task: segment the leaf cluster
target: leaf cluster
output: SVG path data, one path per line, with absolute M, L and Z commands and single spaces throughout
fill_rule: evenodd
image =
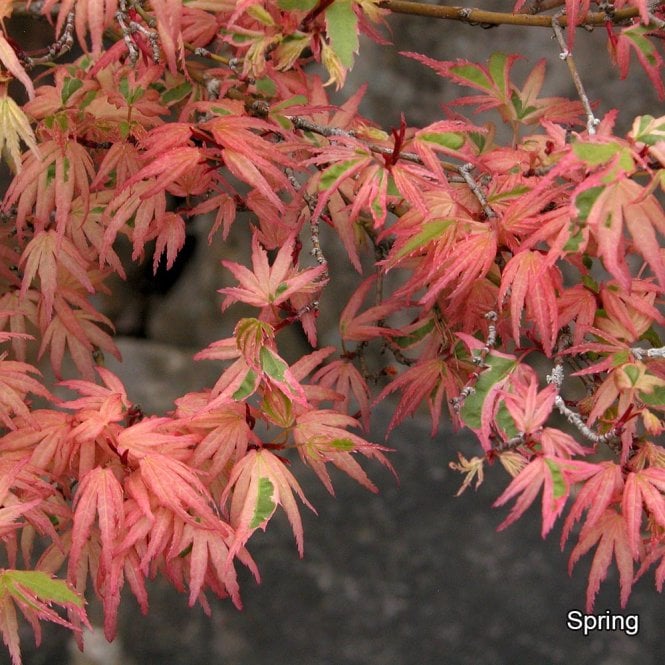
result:
M 7 74 L 25 86 L 30 100 L 19 106 L 0 84 L 3 157 L 13 172 L 0 212 L 0 531 L 11 566 L 0 573 L 1 632 L 15 664 L 20 663 L 16 606 L 39 632 L 38 619 L 57 621 L 78 632 L 86 622 L 82 599 L 93 594 L 103 602 L 106 637 L 113 639 L 122 590 L 127 587 L 147 612 L 146 580 L 159 574 L 207 609 L 209 592 L 241 604 L 236 565 L 260 573 L 248 549 L 253 532 L 266 528 L 279 508 L 287 515 L 301 556 L 305 548 L 299 504 L 312 508 L 297 478 L 309 468 L 333 495 L 332 467 L 377 492 L 361 461 L 370 459 L 392 470 L 387 448 L 370 440 L 372 405 L 394 394 L 397 404 L 388 430 L 425 407 L 436 434 L 443 415 L 477 435 L 478 455 L 451 465 L 477 486 L 497 459 L 508 474 L 508 485 L 494 505 L 514 504 L 500 528 L 510 526 L 540 497 L 543 537 L 564 514 L 562 544 L 575 538 L 569 566 L 594 549 L 587 593 L 589 611 L 613 558 L 619 571 L 622 604 L 627 603 L 633 583 L 655 563 L 658 590 L 665 579 L 665 451 L 659 443 L 665 408 L 665 346 L 663 342 L 665 135 L 665 119 L 641 115 L 626 134 L 614 132 L 615 111 L 596 123 L 587 101 L 541 96 L 546 63 L 537 62 L 520 85 L 515 79 L 516 56 L 496 53 L 486 63 L 404 54 L 472 93 L 446 108 L 441 118 L 424 127 L 380 128 L 359 114 L 362 90 L 335 106 L 325 85 L 341 87 L 357 53 L 360 32 L 377 38 L 388 11 L 373 0 L 242 0 L 113 0 L 45 1 L 39 8 L 55 18 L 55 43 L 39 61 L 0 31 L 0 60 Z M 142 261 L 151 242 L 156 247 L 153 269 L 173 266 L 185 242 L 187 224 L 203 217 L 210 243 L 224 243 L 233 227 L 247 238 L 252 265 L 223 261 L 233 284 L 220 287 L 223 311 L 241 302 L 252 312 L 237 320 L 233 334 L 200 350 L 195 360 L 221 363 L 214 386 L 181 396 L 168 414 L 143 414 L 129 399 L 122 381 L 102 365 L 104 354 L 118 355 L 111 321 L 99 311 L 96 296 L 109 290 L 110 276 L 128 273 L 116 247 L 126 238 L 134 261 Z M 660 95 L 662 20 L 642 2 L 629 1 L 636 17 L 619 26 L 608 19 L 608 42 L 623 76 L 633 51 Z M 318 310 L 334 303 L 335 269 L 357 272 L 357 288 L 340 310 L 337 346 L 319 346 Z M 312 349 L 293 363 L 285 359 L 282 331 L 300 326 Z M 54 398 L 34 363 L 46 356 L 70 399 Z M 508 141 L 498 140 L 495 126 L 461 114 L 464 109 L 494 113 L 511 131 Z M 585 22 L 589 2 L 567 1 L 570 47 L 574 26 Z M 85 53 L 66 62 L 55 61 L 75 37 Z M 326 259 L 336 242 L 349 260 L 341 268 Z M 328 81 L 309 71 L 312 62 L 324 66 Z M 41 62 L 51 67 L 33 83 L 32 72 Z M 53 602 L 66 608 L 67 620 L 50 608 Z

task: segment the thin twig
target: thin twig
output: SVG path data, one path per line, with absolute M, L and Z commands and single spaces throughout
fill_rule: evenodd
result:
M 319 235 L 320 219 L 310 215 L 310 232 L 312 247 L 310 251 L 312 255 L 320 266 L 325 266 L 325 271 L 321 277 L 322 280 L 328 278 L 328 268 L 327 270 L 328 263 L 321 248 Z M 307 201 L 309 197 L 305 196 L 305 200 Z M 308 207 L 310 204 L 308 200 Z
M 286 117 L 292 122 L 294 127 L 303 131 L 308 131 L 328 138 L 343 137 L 353 138 L 359 140 L 363 140 L 355 130 L 350 130 L 319 124 L 301 116 L 287 115 Z M 373 143 L 364 143 L 370 151 L 384 155 L 394 155 L 394 148 Z M 406 151 L 400 151 L 399 158 L 404 160 L 423 165 L 423 161 L 417 153 Z M 450 162 L 440 161 L 441 165 L 444 170 L 458 172 L 460 167 Z
M 554 399 L 554 404 L 567 421 L 575 427 L 586 438 L 594 443 L 605 444 L 609 444 L 618 439 L 618 433 L 615 427 L 604 434 L 598 434 L 587 425 L 579 414 L 568 407 L 563 399 L 560 395 L 556 395 Z
M 295 190 L 301 192 L 304 200 L 310 212 L 310 232 L 312 247 L 310 252 L 320 266 L 326 267 L 325 272 L 321 275 L 320 280 L 324 281 L 328 279 L 329 275 L 327 267 L 328 263 L 326 258 L 321 248 L 319 233 L 320 219 L 313 216 L 313 212 L 316 208 L 317 202 L 315 198 L 307 192 L 302 190 L 302 186 L 298 181 L 291 169 L 287 169 L 286 173 L 289 180 Z
M 632 354 L 636 359 L 636 360 L 640 361 L 644 358 L 665 358 L 665 347 L 662 347 L 645 349 L 638 347 L 634 347 L 630 349 Z
M 142 0 L 130 0 L 132 7 L 141 17 L 150 28 L 157 28 L 157 22 L 155 17 L 147 13 L 142 6 Z
M 328 138 L 335 137 L 347 137 L 356 138 L 358 133 L 353 130 L 346 130 L 341 128 L 322 125 L 300 116 L 292 115 L 288 115 L 287 118 L 293 123 L 294 127 L 303 131 L 309 131 Z
M 339 137 L 352 138 L 362 142 L 369 151 L 384 155 L 392 156 L 395 148 L 367 142 L 356 131 L 321 124 L 304 117 L 296 115 L 284 115 L 290 121 L 295 129 L 316 134 L 331 139 Z M 267 118 L 270 112 L 270 105 L 265 99 L 255 99 L 247 103 L 247 110 L 258 117 Z M 425 164 L 416 152 L 400 151 L 399 158 L 421 165 Z M 460 166 L 440 159 L 441 166 L 446 172 L 459 173 Z M 247 95 L 239 91 L 232 89 L 226 93 L 230 98 L 247 101 Z M 448 182 L 464 182 L 464 179 L 453 176 L 448 176 Z
M 475 166 L 471 163 L 467 163 L 457 169 L 459 173 L 467 184 L 479 202 L 487 218 L 492 218 L 496 217 L 496 214 L 489 204 L 477 181 L 472 177 L 471 172 Z
M 479 352 L 475 353 L 472 358 L 472 363 L 480 368 L 479 370 L 472 373 L 467 383 L 462 389 L 457 397 L 451 399 L 450 402 L 455 412 L 459 412 L 466 397 L 474 393 L 475 389 L 474 385 L 480 376 L 480 372 L 488 367 L 485 361 L 492 348 L 496 345 L 497 337 L 496 323 L 498 316 L 495 311 L 490 311 L 485 314 L 485 318 L 489 321 L 488 334 L 484 345 Z
M 504 442 L 499 442 L 498 444 L 493 446 L 492 450 L 497 453 L 500 453 L 516 449 L 523 445 L 526 440 L 526 434 L 522 432 Z
M 33 57 L 26 54 L 22 58 L 24 65 L 29 69 L 40 64 L 50 63 L 57 58 L 70 51 L 74 43 L 74 37 L 73 39 L 75 12 L 71 10 L 67 15 L 63 32 L 56 42 L 46 48 L 46 53 L 41 56 Z
M 159 43 L 159 37 L 157 31 L 149 28 L 135 21 L 131 21 L 129 26 L 133 33 L 136 32 L 142 35 L 147 39 L 151 46 L 153 62 L 158 63 L 161 61 L 161 57 Z
M 138 48 L 132 38 L 130 28 L 128 24 L 129 18 L 126 4 L 126 0 L 121 0 L 119 9 L 116 13 L 116 20 L 121 30 L 123 38 L 128 50 L 130 63 L 133 65 L 138 61 L 139 53 Z
M 398 348 L 392 345 L 386 341 L 384 344 L 384 348 L 386 348 L 390 351 L 397 362 L 405 366 L 409 367 L 414 365 L 417 361 L 412 359 L 408 357 Z
M 548 383 L 554 385 L 559 392 L 563 384 L 564 376 L 563 363 L 559 360 L 552 369 L 552 373 L 547 375 L 546 379 Z
M 185 43 L 184 48 L 195 55 L 213 60 L 214 61 L 228 66 L 231 60 L 227 57 L 219 55 L 215 53 L 204 47 L 195 47 L 189 43 Z
M 594 116 L 592 108 L 578 72 L 576 65 L 571 52 L 567 48 L 565 38 L 562 31 L 558 16 L 552 17 L 552 28 L 561 49 L 560 58 L 566 62 L 579 97 L 584 108 L 587 119 L 587 130 L 590 135 L 596 134 L 596 128 L 600 121 Z
M 151 46 L 153 62 L 160 63 L 161 59 L 159 44 L 159 36 L 156 30 L 145 26 L 131 19 L 129 14 L 128 1 L 132 4 L 132 8 L 135 8 L 135 3 L 130 0 L 120 0 L 118 11 L 116 13 L 116 20 L 120 28 L 129 53 L 130 64 L 134 65 L 138 60 L 139 54 L 139 50 L 132 36 L 133 34 L 138 33 L 147 39 Z
M 618 430 L 614 427 L 604 434 L 599 434 L 589 427 L 578 413 L 569 408 L 559 393 L 554 398 L 554 404 L 558 410 L 566 419 L 571 424 L 586 438 L 591 441 L 598 444 L 606 444 L 610 445 L 618 440 Z M 558 393 L 563 385 L 564 377 L 563 363 L 561 359 L 558 359 L 552 370 L 552 373 L 546 376 L 547 383 L 555 386 Z

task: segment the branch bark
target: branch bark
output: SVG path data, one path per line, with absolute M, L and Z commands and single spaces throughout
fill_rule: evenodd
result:
M 380 6 L 389 10 L 393 13 L 460 21 L 474 25 L 488 26 L 503 25 L 514 25 L 552 28 L 553 16 L 489 11 L 478 9 L 458 6 L 434 5 L 408 0 L 383 0 Z M 629 7 L 614 12 L 611 16 L 604 12 L 589 12 L 580 26 L 603 26 L 606 22 L 619 23 L 638 16 L 640 11 L 634 7 Z M 567 26 L 567 19 L 564 15 L 558 19 L 561 26 Z

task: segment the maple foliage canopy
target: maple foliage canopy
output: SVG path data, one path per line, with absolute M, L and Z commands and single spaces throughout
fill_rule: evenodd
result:
M 260 578 L 250 550 L 252 534 L 283 509 L 303 553 L 302 505 L 313 510 L 297 479 L 308 467 L 333 494 L 333 466 L 373 492 L 365 460 L 391 468 L 389 449 L 370 440 L 371 405 L 393 394 L 397 401 L 389 430 L 423 407 L 429 410 L 434 434 L 444 417 L 476 434 L 478 455 L 450 464 L 464 475 L 462 491 L 498 460 L 509 476 L 495 506 L 513 505 L 500 528 L 506 528 L 538 500 L 544 537 L 562 516 L 562 544 L 574 539 L 569 566 L 593 550 L 587 593 L 588 611 L 611 564 L 619 570 L 621 603 L 627 604 L 633 582 L 654 566 L 658 591 L 665 581 L 665 449 L 660 445 L 665 407 L 665 347 L 663 343 L 665 117 L 638 116 L 627 133 L 615 133 L 615 111 L 597 119 L 581 83 L 574 99 L 541 96 L 546 64 L 537 62 L 520 85 L 512 75 L 517 56 L 496 53 L 486 62 L 438 61 L 429 54 L 403 53 L 461 88 L 459 98 L 428 126 L 381 128 L 358 113 L 362 90 L 338 106 L 329 101 L 329 88 L 341 89 L 359 51 L 359 33 L 378 39 L 390 12 L 407 10 L 391 0 L 48 0 L 38 3 L 0 1 L 0 138 L 9 180 L 0 209 L 0 531 L 10 567 L 0 572 L 1 633 L 15 665 L 20 663 L 16 606 L 39 634 L 39 619 L 60 622 L 78 634 L 87 623 L 82 600 L 93 593 L 104 603 L 106 638 L 113 639 L 121 593 L 127 587 L 147 612 L 146 579 L 160 574 L 207 609 L 207 591 L 241 604 L 236 568 L 240 563 Z M 111 323 L 92 296 L 108 291 L 110 277 L 128 272 L 116 248 L 123 237 L 139 262 L 154 242 L 154 267 L 172 267 L 185 244 L 187 223 L 205 215 L 209 243 L 224 243 L 233 227 L 243 223 L 252 265 L 223 261 L 232 285 L 221 288 L 223 310 L 243 302 L 254 314 L 237 320 L 232 336 L 212 342 L 195 360 L 222 362 L 219 378 L 209 389 L 182 395 L 169 413 L 145 415 L 131 403 L 121 380 L 102 365 L 105 353 L 118 356 Z M 527 11 L 522 1 L 500 13 L 439 7 L 429 10 L 450 19 L 552 26 L 564 59 L 573 58 L 577 24 L 606 25 L 609 54 L 625 78 L 633 55 L 661 97 L 663 14 L 659 3 L 625 0 L 595 13 L 589 0 L 565 0 L 558 15 Z M 322 227 L 358 274 L 357 288 L 339 315 L 338 346 L 318 346 L 317 315 L 335 288 Z M 50 19 L 54 42 L 39 52 L 27 52 L 12 35 L 9 19 L 18 12 Z M 301 326 L 312 351 L 290 364 L 280 346 L 282 330 Z M 56 399 L 34 364 L 44 357 L 72 398 Z M 495 125 L 463 114 L 466 109 L 489 112 L 510 129 L 510 139 L 498 140 Z M 323 79 L 307 65 L 320 62 Z M 69 54 L 75 41 L 84 55 Z

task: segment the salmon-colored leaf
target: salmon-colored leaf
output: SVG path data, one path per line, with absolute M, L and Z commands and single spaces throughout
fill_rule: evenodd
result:
M 576 496 L 575 502 L 569 512 L 563 527 L 561 541 L 561 547 L 565 544 L 575 523 L 581 519 L 583 512 L 587 511 L 586 520 L 581 533 L 583 535 L 594 526 L 623 488 L 623 480 L 620 466 L 611 462 L 604 462 L 591 469 L 591 472 Z
M 230 503 L 230 522 L 236 531 L 233 543 L 228 554 L 229 559 L 234 556 L 258 528 L 265 530 L 278 505 L 282 506 L 290 522 L 296 541 L 299 553 L 303 555 L 303 531 L 301 519 L 293 494 L 295 493 L 305 505 L 315 512 L 313 507 L 306 499 L 297 481 L 288 470 L 283 461 L 268 450 L 252 450 L 234 466 L 222 498 L 222 504 Z
M 177 147 L 155 158 L 123 184 L 123 189 L 130 187 L 140 181 L 155 178 L 152 188 L 142 192 L 142 198 L 148 198 L 158 192 L 165 190 L 181 176 L 197 165 L 202 159 L 200 149 L 192 147 Z
M 252 240 L 252 270 L 231 261 L 222 261 L 223 265 L 229 270 L 240 283 L 240 287 L 230 287 L 219 290 L 226 296 L 223 307 L 228 307 L 232 302 L 241 301 L 257 307 L 275 307 L 286 301 L 295 293 L 313 293 L 326 283 L 321 279 L 326 271 L 325 265 L 298 271 L 293 264 L 293 255 L 295 240 L 292 236 L 281 246 L 271 266 L 267 253 L 260 243 L 256 233 Z
M 85 611 L 83 598 L 65 582 L 54 578 L 42 571 L 34 571 L 4 569 L 0 571 L 0 631 L 11 656 L 13 665 L 21 665 L 21 659 L 19 643 L 19 630 L 15 607 L 17 606 L 32 626 L 38 645 L 41 635 L 39 620 L 47 620 L 64 626 L 74 631 L 79 631 L 81 623 L 90 628 Z M 53 608 L 52 604 L 60 605 L 67 610 L 73 620 L 69 621 L 60 616 Z
M 400 307 L 400 303 L 394 300 L 373 306 L 357 314 L 369 291 L 376 282 L 376 275 L 373 275 L 363 281 L 348 301 L 340 316 L 339 327 L 342 338 L 355 341 L 363 341 L 386 335 L 391 335 L 394 331 L 377 323 Z
M 307 464 L 311 466 L 321 481 L 331 494 L 335 494 L 325 465 L 331 463 L 373 493 L 378 491 L 363 469 L 353 457 L 354 452 L 371 459 L 375 459 L 394 473 L 392 466 L 383 453 L 388 449 L 369 442 L 347 429 L 358 425 L 355 418 L 328 409 L 314 409 L 297 416 L 293 435 L 302 459 Z
M 110 468 L 96 467 L 83 476 L 77 491 L 74 503 L 72 542 L 69 558 L 68 576 L 72 578 L 85 544 L 88 542 L 93 524 L 97 520 L 102 544 L 101 562 L 107 574 L 111 572 L 114 550 L 123 531 L 124 517 L 122 487 Z
M 30 99 L 34 99 L 35 93 L 32 81 L 21 64 L 16 53 L 5 37 L 4 34 L 0 33 L 0 60 L 5 68 L 17 79 L 22 83 L 26 90 Z
M 509 515 L 497 529 L 502 530 L 522 516 L 535 499 L 541 488 L 543 488 L 542 505 L 542 525 L 541 534 L 543 539 L 551 529 L 555 521 L 562 511 L 570 491 L 570 484 L 567 477 L 568 473 L 575 470 L 576 462 L 545 455 L 535 457 L 529 464 L 525 466 L 493 504 L 495 507 L 503 505 L 512 498 L 517 497 L 516 501 Z
M 643 508 L 646 507 L 647 516 L 662 528 L 665 528 L 665 498 L 662 492 L 665 487 L 665 469 L 649 468 L 636 472 L 632 472 L 627 475 L 625 482 L 621 506 L 627 529 L 629 542 L 633 558 L 638 559 L 642 543 L 642 532 Z
M 557 297 L 561 287 L 562 280 L 558 269 L 550 265 L 544 255 L 536 251 L 522 251 L 511 258 L 503 272 L 499 296 L 500 302 L 510 294 L 510 305 L 513 335 L 516 344 L 520 346 L 522 324 L 521 326 L 522 313 L 526 307 L 526 318 L 534 324 L 547 355 L 551 355 L 559 328 Z
M 607 508 L 598 518 L 594 525 L 583 532 L 578 543 L 572 551 L 569 564 L 569 571 L 573 568 L 578 560 L 595 546 L 596 550 L 592 561 L 586 597 L 586 612 L 592 612 L 596 596 L 601 583 L 605 580 L 609 567 L 614 559 L 618 568 L 620 580 L 620 600 L 622 608 L 626 606 L 632 588 L 634 576 L 633 560 L 626 521 L 624 517 L 611 508 Z

